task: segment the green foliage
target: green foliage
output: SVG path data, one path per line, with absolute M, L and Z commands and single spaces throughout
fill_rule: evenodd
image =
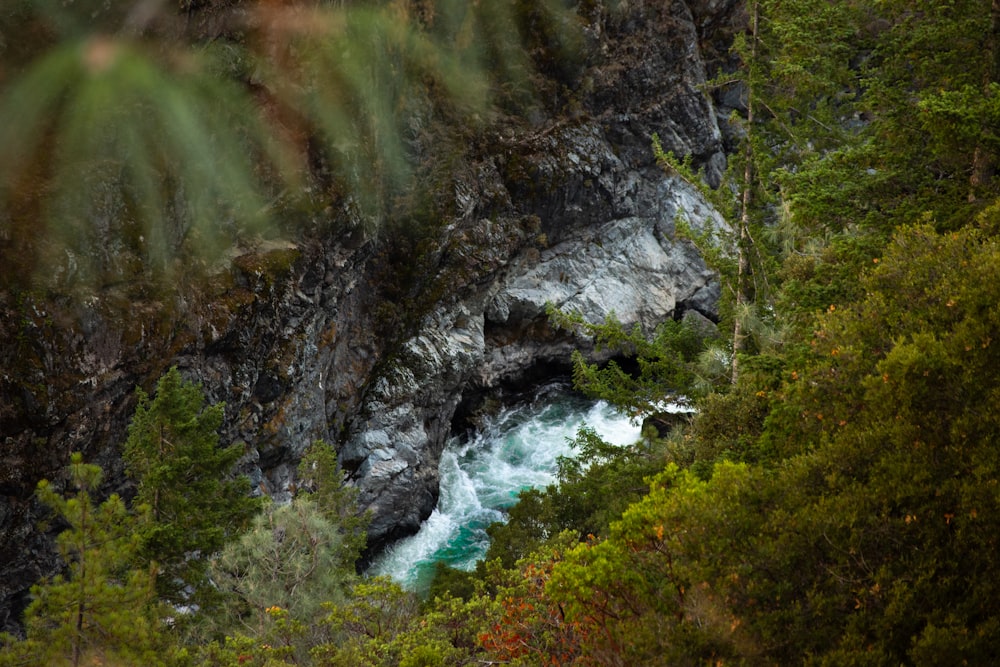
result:
M 685 447 L 690 450 L 689 458 L 679 461 L 704 478 L 711 476 L 715 463 L 723 461 L 764 463 L 780 461 L 782 457 L 766 450 L 761 446 L 759 438 L 763 430 L 765 420 L 769 414 L 771 393 L 745 378 L 727 393 L 712 393 L 698 403 L 698 411 L 693 417 L 689 428 L 681 435 Z M 747 366 L 757 361 L 758 357 L 749 357 Z
M 995 636 L 995 617 L 971 610 L 993 591 L 993 529 L 984 524 L 994 517 L 992 489 L 999 461 L 994 453 L 996 399 L 993 340 L 998 323 L 991 311 L 996 298 L 997 242 L 974 229 L 941 236 L 925 226 L 901 231 L 865 284 L 869 296 L 858 306 L 829 313 L 814 340 L 814 362 L 789 389 L 786 406 L 768 426 L 774 436 L 815 443 L 816 454 L 803 458 L 788 485 L 821 478 L 810 508 L 801 514 L 815 524 L 807 533 L 826 536 L 831 542 L 824 550 L 830 568 L 850 589 L 835 588 L 845 619 L 838 651 L 845 656 L 867 644 L 897 662 L 915 646 L 940 642 L 939 625 L 963 626 L 971 638 L 961 658 L 978 663 L 992 651 L 983 644 Z M 834 387 L 828 378 L 835 373 L 841 377 Z
M 359 514 L 357 506 L 358 489 L 345 484 L 345 473 L 340 466 L 333 449 L 327 442 L 315 441 L 304 453 L 298 468 L 298 486 L 295 497 L 311 501 L 327 520 L 337 527 L 342 544 L 337 551 L 342 569 L 353 570 L 366 544 L 367 528 L 370 517 L 366 514 Z
M 580 655 L 581 634 L 578 625 L 566 617 L 563 608 L 546 594 L 546 586 L 552 574 L 553 567 L 576 540 L 572 533 L 559 536 L 544 547 L 518 562 L 516 568 L 505 570 L 494 563 L 487 567 L 487 581 L 493 590 L 493 603 L 485 606 L 479 604 L 474 608 L 481 613 L 482 629 L 476 638 L 488 661 L 514 665 L 559 665 L 572 664 Z
M 1000 625 L 987 600 L 996 593 L 996 487 L 1000 464 L 994 443 L 998 433 L 994 341 L 1000 322 L 995 315 L 1000 244 L 975 229 L 942 236 L 925 226 L 902 230 L 863 286 L 867 295 L 862 303 L 829 311 L 817 328 L 809 358 L 778 388 L 779 404 L 764 423 L 760 441 L 783 453 L 783 464 L 772 469 L 721 463 L 708 480 L 672 467 L 659 477 L 647 496 L 626 510 L 604 541 L 579 545 L 554 567 L 546 591 L 587 640 L 579 647 L 586 659 L 600 664 L 717 661 L 910 664 L 948 654 L 971 664 L 991 662 Z
M 409 664 L 444 664 L 440 659 L 434 659 L 431 647 L 424 645 L 419 655 L 406 651 L 407 643 L 405 639 L 417 622 L 419 606 L 416 597 L 385 577 L 358 582 L 344 605 L 329 607 L 329 613 L 324 622 L 340 641 L 316 649 L 316 655 L 327 665 L 400 665 L 412 660 Z
M 893 175 L 896 189 L 925 210 L 931 210 L 941 223 L 966 213 L 961 205 L 967 197 L 990 196 L 989 179 L 980 184 L 970 183 L 969 172 L 974 171 L 977 151 L 996 159 L 996 117 L 993 111 L 994 85 L 998 83 L 996 9 L 984 0 L 966 0 L 947 4 L 932 2 L 886 2 L 878 4 L 878 14 L 884 24 L 864 83 L 872 89 L 866 100 L 877 119 L 874 128 L 883 151 L 880 167 Z
M 580 330 L 594 337 L 598 350 L 608 350 L 619 355 L 635 358 L 638 369 L 634 374 L 625 371 L 614 359 L 602 368 L 595 364 L 587 364 L 581 354 L 575 352 L 573 378 L 575 387 L 589 396 L 606 400 L 622 412 L 636 417 L 656 413 L 665 404 L 691 395 L 699 389 L 697 361 L 711 333 L 685 321 L 669 320 L 660 325 L 651 339 L 647 339 L 638 326 L 629 332 L 611 316 L 602 326 L 586 323 L 579 314 L 567 314 L 550 307 L 548 314 L 555 326 Z
M 249 531 L 228 543 L 211 561 L 210 577 L 220 596 L 220 611 L 200 620 L 199 636 L 211 636 L 238 630 L 254 642 L 275 646 L 274 638 L 280 635 L 286 653 L 296 660 L 307 660 L 310 648 L 330 640 L 328 630 L 320 621 L 326 616 L 325 607 L 343 605 L 356 582 L 355 565 L 365 544 L 367 516 L 357 514 L 356 489 L 346 485 L 332 448 L 326 442 L 316 441 L 306 450 L 299 467 L 299 485 L 293 502 L 283 505 L 268 504 L 255 519 Z
M 530 75 L 536 62 L 556 70 L 577 60 L 578 26 L 571 12 L 556 1 L 461 3 L 444 0 L 397 2 L 106 3 L 89 1 L 22 0 L 0 8 L 0 35 L 7 35 L 0 57 L 0 141 L 5 153 L 0 169 L 0 205 L 3 235 L 14 249 L 3 257 L 17 267 L 5 280 L 25 279 L 60 289 L 151 279 L 166 285 L 179 271 L 210 270 L 230 246 L 262 234 L 290 234 L 293 220 L 350 209 L 374 231 L 393 207 L 412 195 L 412 172 L 444 142 L 428 129 L 431 117 L 471 119 L 484 111 L 491 92 L 519 91 L 506 97 L 530 100 Z
M 205 575 L 208 564 L 207 557 L 220 550 L 226 542 L 247 529 L 252 517 L 259 509 L 259 501 L 249 496 L 249 481 L 244 477 L 232 478 L 233 466 L 242 453 L 242 445 L 219 447 L 218 431 L 223 419 L 223 404 L 205 406 L 205 398 L 200 385 L 183 380 L 175 366 L 158 381 L 155 399 L 137 388 L 138 402 L 123 453 L 128 474 L 137 481 L 138 491 L 135 502 L 149 507 L 148 518 L 136 526 L 137 535 L 141 538 L 140 559 L 158 565 L 157 591 L 165 600 L 180 604 L 213 591 Z
M 710 188 L 706 182 L 703 171 L 696 171 L 693 166 L 693 155 L 689 154 L 680 159 L 671 151 L 665 151 L 658 134 L 652 133 L 651 140 L 653 154 L 660 168 L 667 174 L 676 176 L 689 185 L 695 188 L 721 213 L 727 217 L 732 214 L 735 200 L 725 188 Z M 705 230 L 708 234 L 716 230 Z M 708 245 L 716 245 L 714 242 Z
M 45 150 L 45 134 L 55 127 L 58 134 L 50 159 L 53 167 L 40 215 L 51 246 L 43 263 L 56 266 L 56 255 L 73 252 L 83 280 L 100 283 L 129 277 L 127 265 L 101 266 L 100 244 L 117 243 L 155 272 L 173 274 L 172 260 L 183 246 L 213 258 L 232 240 L 216 220 L 237 220 L 241 234 L 261 229 L 264 202 L 254 183 L 252 156 L 234 127 L 234 120 L 248 115 L 239 93 L 229 82 L 216 80 L 211 73 L 211 51 L 192 54 L 184 67 L 171 71 L 143 46 L 94 35 L 59 45 L 39 59 L 4 95 L 0 115 L 6 120 L 1 140 L 10 151 L 0 176 L 11 197 L 17 198 L 18 181 Z M 109 269 L 119 274 L 100 275 Z
M 506 522 L 494 524 L 487 529 L 491 542 L 483 563 L 497 562 L 507 568 L 513 568 L 522 559 L 526 558 L 560 535 L 571 534 L 580 539 L 606 535 L 610 524 L 632 503 L 638 501 L 648 490 L 647 479 L 661 470 L 669 454 L 662 441 L 647 439 L 630 446 L 616 446 L 602 440 L 592 428 L 582 427 L 571 443 L 578 455 L 560 460 L 556 483 L 544 489 L 529 489 L 519 494 L 518 502 L 509 509 Z M 481 578 L 484 574 L 483 565 L 476 570 Z
M 279 665 L 300 664 L 308 664 L 308 656 L 303 656 L 299 649 L 307 628 L 305 624 L 290 619 L 287 611 L 277 606 L 273 606 L 266 609 L 267 621 L 262 634 L 250 636 L 242 633 L 237 633 L 198 647 L 188 656 L 187 664 L 217 667 L 236 667 L 249 665 L 253 667 L 275 667 Z
M 475 594 L 478 580 L 475 573 L 451 567 L 442 562 L 438 562 L 435 566 L 435 571 L 429 587 L 427 597 L 431 600 L 442 597 L 450 597 L 467 601 Z
M 283 624 L 292 629 L 301 624 L 294 641 L 287 642 L 300 659 L 308 653 L 308 646 L 318 643 L 317 626 L 324 604 L 341 603 L 355 576 L 352 560 L 345 566 L 343 537 L 337 524 L 330 520 L 311 498 L 297 498 L 288 504 L 279 506 L 269 505 L 255 520 L 251 529 L 238 539 L 227 544 L 211 563 L 211 579 L 222 597 L 224 614 L 216 613 L 204 621 L 221 630 L 243 628 L 257 638 L 264 638 L 277 630 L 276 625 Z
M 776 35 L 795 34 L 794 42 L 780 41 L 770 60 L 778 59 L 780 70 L 796 64 L 801 44 L 818 52 L 828 48 L 834 70 L 818 66 L 811 69 L 829 80 L 831 94 L 811 105 L 806 97 L 793 104 L 803 116 L 831 101 L 824 125 L 837 132 L 819 144 L 813 127 L 805 125 L 804 141 L 814 148 L 783 156 L 768 172 L 781 198 L 781 213 L 774 228 L 785 254 L 784 277 L 794 281 L 781 311 L 787 316 L 807 320 L 819 309 L 859 298 L 856 275 L 877 256 L 897 226 L 927 219 L 943 230 L 961 226 L 995 195 L 989 188 L 997 159 L 995 89 L 1000 74 L 996 59 L 998 40 L 996 11 L 984 0 L 951 3 L 926 2 L 824 3 L 826 7 L 803 11 L 794 3 L 761 3 Z M 795 128 L 792 117 L 778 116 L 762 120 L 762 128 Z M 771 109 L 777 104 L 791 109 L 792 98 L 778 88 L 778 101 L 764 95 Z
M 46 479 L 38 484 L 38 498 L 55 512 L 57 520 L 69 525 L 56 538 L 60 553 L 66 565 L 66 573 L 34 586 L 32 592 L 33 599 L 25 614 L 27 640 L 9 645 L 0 651 L 0 664 L 21 665 L 65 664 L 75 666 L 108 660 L 121 665 L 161 665 L 165 660 L 157 634 L 159 620 L 153 587 L 153 569 L 135 569 L 134 558 L 140 544 L 135 528 L 136 518 L 128 512 L 122 500 L 116 494 L 99 504 L 92 499 L 100 484 L 102 472 L 98 466 L 83 463 L 82 455 L 74 453 L 69 468 L 70 483 L 77 490 L 69 496 L 60 495 Z
M 579 624 L 579 633 L 586 637 L 580 649 L 586 658 L 598 664 L 649 664 L 653 662 L 693 664 L 723 660 L 733 655 L 733 620 L 711 586 L 713 582 L 704 578 L 716 564 L 716 547 L 731 538 L 751 540 L 758 515 L 756 503 L 731 502 L 740 497 L 745 468 L 724 466 L 706 483 L 671 466 L 660 476 L 647 497 L 624 513 L 606 541 L 577 545 L 554 569 L 545 590 L 565 613 L 567 621 Z M 725 516 L 716 511 L 725 506 Z
M 576 456 L 559 459 L 558 490 L 552 499 L 556 509 L 555 522 L 547 531 L 551 537 L 572 530 L 582 537 L 606 534 L 609 526 L 627 507 L 645 494 L 648 489 L 648 478 L 663 467 L 667 453 L 662 448 L 663 444 L 647 437 L 631 445 L 619 446 L 606 442 L 591 428 L 583 426 L 570 443 Z

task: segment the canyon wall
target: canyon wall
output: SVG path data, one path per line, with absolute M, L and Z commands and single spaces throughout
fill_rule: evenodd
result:
M 650 149 L 653 132 L 677 155 L 691 154 L 713 184 L 720 180 L 734 133 L 725 121 L 740 96 L 706 93 L 707 73 L 727 64 L 727 44 L 743 20 L 741 4 L 732 0 L 641 1 L 622 2 L 619 14 L 591 7 L 585 32 L 590 55 L 563 92 L 524 115 L 497 123 L 457 162 L 444 195 L 454 200 L 455 217 L 441 222 L 432 248 L 423 252 L 419 266 L 401 269 L 390 240 L 339 224 L 317 224 L 287 239 L 262 241 L 235 249 L 214 267 L 210 285 L 187 285 L 137 298 L 124 286 L 109 286 L 83 300 L 0 292 L 0 586 L 0 630 L 13 630 L 32 583 L 58 569 L 51 535 L 39 530 L 34 488 L 40 478 L 59 479 L 72 451 L 108 470 L 107 490 L 130 491 L 119 458 L 138 385 L 150 390 L 161 373 L 175 364 L 185 377 L 202 383 L 209 400 L 227 404 L 222 441 L 246 446 L 241 466 L 257 490 L 281 500 L 291 497 L 296 464 L 308 444 L 318 438 L 333 443 L 373 519 L 369 542 L 373 551 L 414 530 L 436 504 L 438 460 L 459 404 L 496 387 L 521 385 L 552 369 L 566 369 L 572 349 L 589 345 L 547 325 L 545 304 L 576 310 L 595 323 L 613 312 L 620 320 L 650 329 L 667 317 L 714 317 L 720 287 L 691 244 L 674 237 L 675 216 L 684 215 L 693 225 L 726 225 L 693 187 L 657 168 Z

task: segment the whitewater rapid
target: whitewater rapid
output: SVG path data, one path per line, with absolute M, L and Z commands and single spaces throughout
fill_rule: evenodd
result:
M 581 425 L 588 425 L 607 441 L 620 445 L 632 444 L 640 437 L 640 429 L 604 402 L 594 402 L 575 395 L 561 385 L 550 385 L 539 390 L 531 401 L 509 407 L 485 419 L 481 428 L 470 437 L 451 439 L 442 454 L 440 465 L 440 493 L 438 505 L 417 534 L 399 541 L 388 548 L 369 570 L 369 574 L 387 574 L 410 589 L 423 593 L 428 588 L 437 562 L 470 571 L 485 554 L 490 542 L 485 529 L 492 523 L 505 520 L 505 510 L 515 503 L 520 492 L 529 488 L 544 487 L 555 482 L 558 457 L 575 455 L 569 443 Z

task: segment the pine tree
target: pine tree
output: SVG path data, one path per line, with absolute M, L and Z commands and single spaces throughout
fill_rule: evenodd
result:
M 327 443 L 318 439 L 305 451 L 298 467 L 298 483 L 297 496 L 311 500 L 322 514 L 335 526 L 342 537 L 342 545 L 338 553 L 344 568 L 353 569 L 366 545 L 369 514 L 358 514 L 357 499 L 358 489 L 345 483 L 345 473 L 337 460 L 335 450 Z
M 877 136 L 883 149 L 880 164 L 874 166 L 889 173 L 898 192 L 907 195 L 908 205 L 902 212 L 910 215 L 931 212 L 942 225 L 967 220 L 967 204 L 988 203 L 994 193 L 989 172 L 998 150 L 996 137 L 1000 116 L 997 59 L 998 8 L 989 0 L 963 0 L 946 3 L 929 0 L 891 1 L 876 4 L 876 10 L 884 26 L 868 67 L 865 84 L 870 88 L 866 104 L 875 116 Z
M 57 538 L 59 551 L 66 564 L 66 573 L 32 587 L 33 601 L 26 611 L 27 641 L 13 646 L 6 657 L 19 654 L 32 665 L 69 664 L 75 667 L 84 661 L 112 659 L 115 664 L 140 665 L 161 665 L 157 649 L 157 621 L 152 569 L 135 569 L 135 556 L 141 544 L 135 531 L 137 516 L 130 514 L 121 498 L 114 494 L 99 505 L 93 499 L 103 477 L 99 466 L 83 463 L 81 454 L 75 453 L 69 468 L 71 485 L 77 490 L 68 496 L 60 495 L 46 479 L 38 484 L 38 497 L 68 526 Z
M 327 604 L 340 604 L 356 578 L 353 561 L 346 568 L 344 564 L 344 538 L 337 525 L 326 516 L 309 497 L 300 497 L 284 505 L 269 504 L 255 519 L 251 530 L 228 544 L 212 561 L 212 579 L 225 600 L 221 611 L 205 621 L 215 629 L 231 632 L 236 629 L 257 638 L 265 638 L 282 623 L 296 627 L 294 645 L 300 655 L 307 655 L 309 643 L 315 643 L 323 637 L 323 630 L 318 625 Z
M 356 581 L 356 563 L 365 544 L 368 515 L 358 514 L 356 502 L 357 490 L 344 484 L 344 474 L 330 445 L 317 440 L 307 449 L 299 466 L 299 484 L 291 504 L 270 504 L 254 519 L 252 528 L 238 539 L 230 542 L 211 561 L 211 578 L 225 599 L 221 613 L 213 615 L 204 629 L 210 632 L 240 628 L 260 642 L 281 630 L 294 631 L 286 637 L 289 650 L 301 656 L 307 653 L 308 644 L 320 641 L 325 631 L 319 623 L 327 605 L 343 603 L 350 588 Z
M 468 120 L 489 97 L 491 76 L 527 99 L 531 64 L 524 42 L 533 36 L 531 47 L 550 53 L 575 44 L 574 19 L 559 1 L 464 3 L 443 0 L 353 2 L 269 1 L 126 2 L 19 0 L 0 5 L 0 146 L 0 233 L 14 250 L 2 254 L 3 263 L 18 268 L 0 277 L 18 284 L 30 279 L 59 288 L 174 276 L 215 262 L 228 245 L 262 234 L 290 231 L 291 221 L 321 211 L 349 209 L 374 232 L 400 197 L 412 196 L 415 153 L 450 141 L 422 136 L 429 109 Z
M 237 444 L 220 448 L 218 430 L 222 423 L 224 406 L 220 403 L 206 407 L 201 385 L 183 380 L 177 368 L 173 367 L 159 380 L 154 400 L 138 388 L 138 404 L 124 449 L 127 473 L 138 482 L 137 502 L 149 506 L 148 518 L 136 527 L 141 540 L 139 555 L 158 566 L 157 590 L 164 599 L 174 603 L 185 603 L 211 590 L 206 581 L 207 557 L 220 550 L 226 542 L 247 529 L 251 518 L 259 508 L 259 501 L 249 496 L 249 481 L 244 477 L 233 477 L 233 468 L 243 449 Z

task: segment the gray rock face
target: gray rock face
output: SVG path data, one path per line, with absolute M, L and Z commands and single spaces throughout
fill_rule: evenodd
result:
M 407 341 L 389 369 L 374 383 L 357 419 L 352 424 L 349 438 L 338 454 L 343 465 L 356 471 L 354 477 L 360 489 L 360 503 L 372 511 L 373 520 L 369 530 L 370 539 L 376 546 L 395 537 L 413 533 L 434 508 L 438 493 L 437 463 L 470 370 L 480 362 L 484 352 L 483 317 L 481 304 L 459 303 L 428 316 L 420 333 Z
M 717 295 L 712 274 L 689 245 L 675 242 L 665 233 L 667 226 L 652 218 L 630 217 L 611 221 L 600 227 L 588 229 L 541 253 L 538 263 L 504 282 L 500 291 L 490 305 L 490 320 L 498 324 L 505 324 L 512 318 L 521 321 L 533 319 L 543 314 L 547 303 L 563 311 L 579 312 L 587 322 L 596 324 L 613 315 L 626 324 L 639 324 L 647 333 L 674 313 L 679 302 L 703 312 L 713 312 Z
M 344 465 L 354 470 L 363 504 L 373 511 L 374 519 L 368 535 L 373 548 L 416 530 L 436 504 L 438 483 L 437 467 L 452 419 L 464 391 L 516 383 L 540 363 L 568 367 L 573 349 L 587 348 L 590 342 L 552 331 L 546 320 L 546 305 L 581 313 L 586 321 L 599 324 L 612 314 L 629 327 L 637 323 L 648 332 L 683 309 L 714 315 L 719 285 L 691 244 L 672 239 L 674 216 L 684 212 L 701 225 L 725 226 L 722 220 L 687 183 L 651 174 L 655 177 L 650 182 L 637 175 L 634 183 L 662 194 L 655 216 L 622 218 L 573 230 L 559 243 L 540 252 L 531 247 L 512 260 L 496 281 L 454 304 L 442 306 L 426 318 L 419 333 L 405 343 L 402 350 L 369 393 L 340 456 Z
M 691 186 L 665 175 L 651 163 L 650 135 L 658 133 L 665 148 L 679 155 L 693 154 L 711 182 L 717 182 L 726 165 L 718 110 L 702 92 L 708 66 L 700 48 L 706 44 L 713 68 L 721 65 L 722 50 L 741 20 L 737 1 L 717 0 L 649 7 L 641 3 L 614 21 L 597 21 L 589 27 L 606 59 L 583 75 L 588 120 L 559 121 L 523 135 L 500 137 L 509 149 L 489 159 L 461 183 L 456 195 L 468 222 L 484 209 L 476 199 L 507 202 L 539 219 L 546 244 L 493 258 L 497 269 L 490 281 L 467 286 L 454 302 L 443 303 L 430 313 L 366 396 L 359 417 L 349 422 L 341 459 L 361 491 L 362 502 L 375 516 L 368 536 L 373 549 L 415 530 L 436 504 L 438 484 L 437 466 L 451 420 L 463 394 L 523 379 L 540 364 L 568 365 L 571 352 L 591 344 L 551 330 L 544 315 L 548 303 L 578 312 L 595 324 L 613 313 L 623 322 L 650 331 L 661 321 L 689 309 L 714 318 L 719 286 L 692 246 L 673 238 L 675 216 L 684 215 L 693 226 L 725 227 L 723 221 Z
M 528 365 L 542 361 L 566 364 L 573 348 L 588 348 L 589 341 L 568 339 L 540 341 L 516 333 L 545 318 L 547 306 L 581 314 L 587 323 L 598 324 L 613 316 L 628 327 L 638 324 L 647 333 L 682 310 L 692 309 L 713 317 L 719 293 L 716 278 L 689 244 L 673 240 L 668 233 L 673 225 L 655 218 L 629 217 L 585 230 L 540 254 L 537 264 L 505 280 L 489 305 L 486 313 L 493 335 L 486 362 L 479 371 L 477 381 L 484 386 L 490 386 L 517 376 Z M 713 214 L 711 222 L 722 225 Z
M 587 345 L 547 326 L 544 304 L 579 310 L 592 322 L 611 314 L 649 329 L 684 310 L 712 316 L 719 288 L 691 245 L 673 239 L 674 217 L 682 212 L 694 223 L 721 224 L 693 189 L 664 175 L 653 162 L 649 136 L 658 133 L 666 150 L 693 155 L 710 180 L 717 180 L 726 162 L 720 110 L 702 91 L 707 71 L 725 63 L 725 45 L 741 19 L 738 0 L 627 2 L 619 15 L 592 9 L 587 30 L 593 54 L 573 90 L 522 119 L 503 123 L 466 155 L 452 178 L 455 218 L 444 222 L 436 255 L 402 297 L 383 286 L 394 271 L 381 243 L 323 225 L 293 241 L 243 248 L 222 262 L 209 290 L 180 283 L 170 296 L 131 293 L 128 285 L 111 287 L 86 302 L 44 302 L 0 292 L 0 530 L 0 630 L 14 630 L 32 582 L 59 569 L 51 537 L 36 529 L 40 511 L 32 495 L 39 478 L 58 479 L 73 450 L 108 470 L 107 490 L 129 491 L 119 459 L 138 384 L 148 389 L 171 364 L 204 386 L 209 401 L 227 403 L 222 441 L 247 443 L 243 467 L 259 491 L 281 500 L 290 497 L 296 464 L 309 442 L 320 437 L 338 445 L 339 457 L 375 518 L 370 532 L 373 549 L 416 528 L 436 502 L 438 459 L 462 396 L 529 376 L 542 363 L 566 364 L 572 348 Z

